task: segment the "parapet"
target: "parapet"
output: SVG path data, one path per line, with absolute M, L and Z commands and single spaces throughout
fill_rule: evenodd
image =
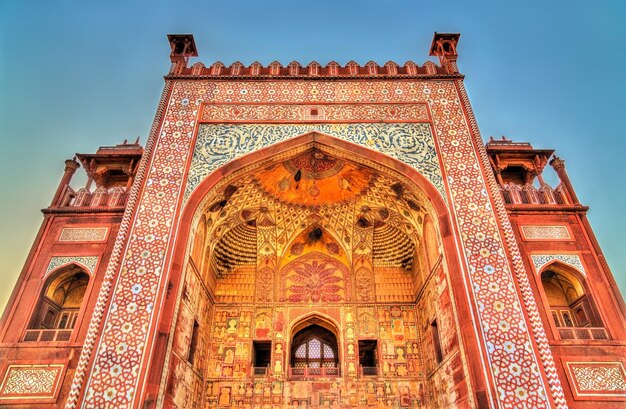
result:
M 381 66 L 372 61 L 362 66 L 352 61 L 343 66 L 333 61 L 324 66 L 314 61 L 303 67 L 299 62 L 294 61 L 285 66 L 275 61 L 265 67 L 257 61 L 245 67 L 240 61 L 227 66 L 220 62 L 216 62 L 207 68 L 202 62 L 198 62 L 189 67 L 182 67 L 169 75 L 174 76 L 217 77 L 225 78 L 242 77 L 255 77 L 268 78 L 279 77 L 300 78 L 305 77 L 309 78 L 322 77 L 349 78 L 358 77 L 379 78 L 383 77 L 394 78 L 424 76 L 448 76 L 455 73 L 451 72 L 446 68 L 429 61 L 421 66 L 412 61 L 408 61 L 402 66 L 390 61 Z
M 435 39 L 429 55 L 439 56 L 440 64 L 430 61 L 426 62 L 421 66 L 412 61 L 408 61 L 402 66 L 390 60 L 382 66 L 373 61 L 369 61 L 364 66 L 352 61 L 342 66 L 333 60 L 324 66 L 315 61 L 311 62 L 304 66 L 297 61 L 293 61 L 285 66 L 276 61 L 265 66 L 258 62 L 254 62 L 248 66 L 244 66 L 241 62 L 235 62 L 229 66 L 225 66 L 222 62 L 216 62 L 208 67 L 201 62 L 188 66 L 189 58 L 198 55 L 194 39 L 191 34 L 177 35 L 167 35 L 170 42 L 172 66 L 168 77 L 200 77 L 229 79 L 237 77 L 258 78 L 384 78 L 430 77 L 449 76 L 461 77 L 455 63 L 457 55 L 456 46 L 459 34 L 443 34 L 435 33 Z

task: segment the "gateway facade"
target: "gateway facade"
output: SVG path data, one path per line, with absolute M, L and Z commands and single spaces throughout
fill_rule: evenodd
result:
M 483 143 L 456 63 L 459 34 L 435 34 L 430 51 L 440 63 L 335 64 L 243 65 L 188 63 L 198 53 L 191 35 L 169 35 L 172 65 L 146 146 L 126 142 L 66 161 L 65 172 L 2 320 L 0 336 L 0 404 L 12 407 L 219 408 L 346 407 L 613 408 L 626 403 L 626 308 L 560 158 L 551 151 L 504 139 Z M 89 178 L 84 188 L 69 187 L 73 173 L 82 165 Z M 561 183 L 551 188 L 542 177 L 544 171 L 555 171 Z

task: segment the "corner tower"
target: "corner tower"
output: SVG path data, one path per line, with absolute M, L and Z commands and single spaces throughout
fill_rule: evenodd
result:
M 88 335 L 89 323 L 97 306 L 98 295 L 105 281 L 107 264 L 112 254 L 138 164 L 143 154 L 143 148 L 137 143 L 125 142 L 119 145 L 100 147 L 95 154 L 76 154 L 75 158 L 66 160 L 63 175 L 50 205 L 43 210 L 44 220 L 2 318 L 0 350 L 0 406 L 13 405 L 20 407 L 61 407 L 68 394 L 80 352 Z M 71 181 L 81 163 L 86 172 L 82 177 L 86 184 Z

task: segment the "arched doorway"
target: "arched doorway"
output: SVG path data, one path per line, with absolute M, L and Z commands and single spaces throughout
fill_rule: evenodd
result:
M 167 377 L 180 383 L 168 397 L 176 403 L 193 385 L 206 384 L 217 385 L 224 402 L 236 386 L 224 386 L 224 380 L 235 379 L 269 383 L 269 395 L 286 396 L 281 388 L 301 387 L 290 382 L 308 382 L 312 369 L 320 368 L 316 377 L 366 381 L 368 376 L 386 376 L 398 383 L 391 391 L 402 390 L 417 403 L 419 393 L 436 386 L 434 380 L 421 384 L 420 373 L 440 374 L 436 379 L 467 391 L 469 383 L 463 364 L 455 307 L 468 308 L 464 298 L 450 303 L 455 297 L 448 275 L 458 264 L 445 249 L 451 246 L 446 207 L 435 188 L 421 175 L 399 163 L 387 167 L 390 159 L 323 134 L 302 136 L 272 147 L 272 153 L 256 152 L 257 162 L 248 157 L 209 177 L 191 197 L 183 221 L 185 229 L 177 246 L 175 264 L 182 267 L 179 293 L 176 317 L 169 328 L 174 339 L 170 348 Z M 319 309 L 337 323 L 334 330 L 314 322 L 295 329 L 293 320 Z M 315 396 L 309 404 L 322 404 L 326 391 Z M 438 348 L 433 345 L 432 323 L 436 321 Z M 297 368 L 307 368 L 307 376 L 292 376 Z M 287 383 L 275 383 L 286 375 Z M 186 358 L 195 350 L 193 362 Z M 442 404 L 448 396 L 441 390 Z

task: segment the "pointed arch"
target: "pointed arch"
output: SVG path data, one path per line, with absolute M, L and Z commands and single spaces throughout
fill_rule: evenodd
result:
M 538 273 L 544 269 L 547 266 L 555 262 L 558 262 L 558 264 L 566 266 L 565 269 L 571 270 L 571 269 L 581 275 L 583 280 L 587 276 L 582 262 L 578 254 L 532 254 L 531 256 L 535 269 Z
M 317 131 L 312 131 L 260 149 L 242 156 L 227 163 L 207 176 L 194 190 L 187 201 L 183 214 L 192 217 L 196 210 L 210 191 L 226 176 L 256 164 L 281 158 L 293 151 L 308 145 L 315 145 L 328 146 L 341 152 L 356 162 L 361 163 L 365 161 L 378 164 L 401 179 L 407 179 L 428 197 L 438 217 L 448 214 L 447 206 L 440 193 L 434 185 L 414 168 L 394 158 L 369 148 Z
M 312 310 L 294 319 L 289 326 L 289 333 L 291 338 L 297 332 L 310 325 L 316 324 L 323 327 L 332 332 L 338 339 L 340 338 L 339 323 L 330 316 L 319 311 Z
M 456 226 L 451 223 L 451 214 L 441 194 L 429 180 L 412 167 L 384 154 L 360 145 L 317 132 L 311 132 L 275 144 L 238 158 L 227 163 L 204 178 L 190 194 L 183 206 L 177 232 L 177 240 L 173 249 L 172 268 L 166 271 L 172 290 L 167 293 L 181 294 L 182 277 L 192 238 L 190 232 L 200 219 L 203 209 L 212 204 L 226 186 L 241 175 L 247 175 L 283 162 L 300 152 L 316 147 L 320 147 L 352 162 L 375 169 L 390 179 L 398 179 L 406 189 L 405 193 L 418 192 L 418 197 L 425 201 L 410 204 L 399 195 L 396 199 L 404 201 L 404 209 L 413 211 L 416 204 L 426 207 L 440 236 L 440 242 L 444 249 L 455 249 L 457 244 L 451 230 Z M 466 292 L 466 283 L 462 274 L 457 252 L 453 250 L 444 252 L 446 259 L 446 274 L 450 274 L 450 291 L 455 300 L 450 307 L 457 310 L 455 314 L 461 322 L 471 323 L 473 315 Z M 176 330 L 175 317 L 175 307 L 183 298 L 180 296 L 165 298 L 165 304 L 161 310 L 161 326 Z M 458 330 L 461 342 L 469 344 L 463 346 L 469 354 L 478 356 L 481 352 L 474 338 L 473 325 L 466 325 Z M 148 370 L 158 372 L 162 369 L 162 355 L 152 352 Z M 279 283 L 273 282 L 267 289 L 267 293 L 277 294 Z M 292 324 L 294 317 L 289 317 L 286 325 L 291 325 L 289 334 L 293 334 L 293 329 L 302 319 Z M 471 380 L 476 382 L 479 389 L 485 389 L 479 378 Z M 421 233 L 421 226 L 413 226 L 413 232 Z M 270 267 L 275 268 L 278 262 L 269 260 Z M 282 368 L 273 364 L 274 370 L 280 372 Z M 341 342 L 342 334 L 336 333 L 338 341 Z M 232 204 L 240 200 L 233 196 Z M 331 328 L 340 328 L 334 322 Z M 170 348 L 167 357 L 172 356 Z M 154 346 L 153 351 L 157 351 L 158 346 Z M 314 316 L 318 314 L 312 313 L 307 316 Z M 260 284 L 258 278 L 255 286 Z M 342 353 L 339 347 L 338 356 Z M 354 267 L 348 265 L 348 270 Z
M 555 258 L 542 266 L 538 273 L 545 305 L 552 320 L 552 324 L 558 328 L 569 327 L 603 327 L 602 322 L 597 312 L 593 298 L 583 273 L 570 264 Z
M 402 203 L 401 208 L 372 208 L 370 215 L 384 210 L 385 220 L 371 220 L 372 224 L 392 223 L 407 234 L 406 247 L 414 253 L 419 240 L 412 236 L 421 233 L 423 227 L 413 221 L 405 220 L 401 213 L 417 211 L 422 213 L 425 208 L 441 224 L 446 224 L 439 230 L 448 231 L 449 215 L 447 207 L 437 188 L 425 177 L 412 167 L 372 149 L 316 131 L 312 131 L 245 155 L 226 164 L 207 176 L 192 192 L 183 210 L 182 219 L 182 229 L 197 225 L 205 208 L 213 214 L 213 227 L 207 229 L 207 241 L 215 238 L 213 231 L 235 217 L 231 210 L 222 215 L 228 203 L 238 202 L 233 195 L 237 188 L 233 185 L 236 175 L 253 172 L 263 169 L 274 169 L 275 165 L 300 157 L 304 152 L 317 151 L 339 157 L 358 166 L 379 172 L 387 177 L 398 181 L 390 186 L 398 203 Z M 210 265 L 207 261 L 212 259 L 212 250 L 217 240 L 206 246 L 201 276 L 207 276 Z M 403 284 L 402 289 L 407 288 L 407 294 L 403 294 L 399 299 L 406 300 L 414 297 L 413 276 L 405 278 L 409 281 Z M 404 271 L 409 271 L 415 275 L 415 254 L 412 258 L 407 255 L 398 262 L 405 267 Z M 289 250 L 283 242 L 278 261 L 273 261 L 278 268 L 281 263 L 280 259 Z M 348 266 L 348 272 L 352 269 L 351 251 L 345 251 L 348 259 L 344 264 Z M 272 289 L 265 285 L 262 290 L 263 294 L 280 291 L 277 285 Z M 344 248 L 343 239 L 327 230 L 334 238 L 340 248 Z M 347 283 L 346 290 L 352 292 L 355 284 Z M 188 233 L 182 230 L 181 237 L 188 237 Z M 293 241 L 297 233 L 285 241 Z M 413 192 L 420 192 L 415 198 Z M 259 263 L 269 261 L 259 259 Z M 218 223 L 219 217 L 225 217 Z M 183 254 L 183 250 L 174 253 Z M 326 230 L 332 226 L 325 226 Z
M 317 312 L 312 312 L 297 319 L 291 326 L 289 330 L 289 363 L 291 376 L 321 376 L 328 375 L 332 376 L 339 375 L 339 367 L 341 348 L 338 347 L 341 343 L 339 325 L 331 318 Z
M 82 257 L 78 256 L 74 257 L 57 256 L 53 256 L 45 274 L 46 279 L 51 276 L 57 274 L 59 271 L 74 268 L 84 270 L 90 277 L 94 275 L 96 266 L 99 260 L 97 256 L 92 256 Z
M 289 239 L 288 244 L 284 246 L 283 253 L 278 256 L 278 265 L 283 266 L 289 262 L 295 257 L 309 253 L 316 250 L 324 252 L 334 258 L 347 260 L 348 264 L 351 262 L 350 257 L 345 247 L 337 236 L 332 230 L 326 227 L 322 227 L 319 223 L 313 222 L 306 227 L 296 231 Z
M 540 277 L 545 271 L 554 271 L 565 277 L 575 288 L 578 293 L 582 293 L 586 292 L 585 288 L 586 282 L 586 276 L 584 272 L 580 270 L 575 266 L 562 260 L 554 259 L 542 266 L 538 272 Z
M 68 263 L 53 270 L 48 276 L 42 286 L 38 300 L 32 312 L 24 339 L 26 341 L 68 341 L 72 331 L 76 326 L 91 282 L 90 276 L 85 268 L 76 263 Z

